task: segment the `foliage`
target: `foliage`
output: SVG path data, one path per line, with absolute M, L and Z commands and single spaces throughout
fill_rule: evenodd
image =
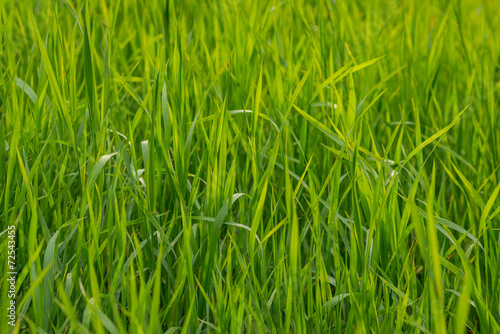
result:
M 370 1 L 322 0 L 250 1 L 242 0 L 198 1 L 5 1 L 0 5 L 0 261 L 7 267 L 7 227 L 16 225 L 17 299 L 18 322 L 13 332 L 48 333 L 267 333 L 400 333 L 500 333 L 500 249 L 498 193 L 500 189 L 499 70 L 499 3 L 492 1 Z M 0 313 L 5 320 L 7 305 L 7 269 L 2 269 Z M 1 320 L 0 332 L 8 333 L 13 328 Z

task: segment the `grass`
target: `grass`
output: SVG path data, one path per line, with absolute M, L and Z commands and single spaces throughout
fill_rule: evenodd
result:
M 441 1 L 257 1 L 235 0 L 207 1 L 27 1 L 1 1 L 0 16 L 0 203 L 1 333 L 291 333 L 500 333 L 500 147 L 499 112 L 500 8 L 497 2 L 465 0 Z M 8 226 L 16 226 L 17 320 L 14 328 L 7 323 Z

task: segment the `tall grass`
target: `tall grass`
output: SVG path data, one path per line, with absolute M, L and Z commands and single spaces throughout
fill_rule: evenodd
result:
M 451 1 L 257 1 L 235 0 L 207 1 L 23 1 L 2 1 L 0 9 L 0 211 L 1 333 L 265 333 L 500 333 L 500 217 L 499 42 L 500 5 L 492 1 L 455 0 Z M 7 325 L 7 226 L 16 225 L 17 286 L 17 326 Z

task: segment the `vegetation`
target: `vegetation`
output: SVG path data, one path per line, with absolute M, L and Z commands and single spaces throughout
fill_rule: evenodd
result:
M 0 9 L 0 187 L 1 333 L 295 333 L 500 333 L 500 124 L 499 117 L 500 3 L 492 1 L 367 1 L 325 0 L 248 1 L 244 0 L 194 1 L 3 0 Z M 16 326 L 8 325 L 8 232 L 11 225 L 16 228 Z

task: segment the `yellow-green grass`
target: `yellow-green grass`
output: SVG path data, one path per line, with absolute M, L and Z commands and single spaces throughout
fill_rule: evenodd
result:
M 0 333 L 402 333 L 500 333 L 500 102 L 499 93 L 500 67 L 500 3 L 493 1 L 454 0 L 448 1 L 248 0 L 194 1 L 1 0 L 0 17 Z M 9 226 L 16 227 L 16 326 L 8 325 L 8 234 Z

